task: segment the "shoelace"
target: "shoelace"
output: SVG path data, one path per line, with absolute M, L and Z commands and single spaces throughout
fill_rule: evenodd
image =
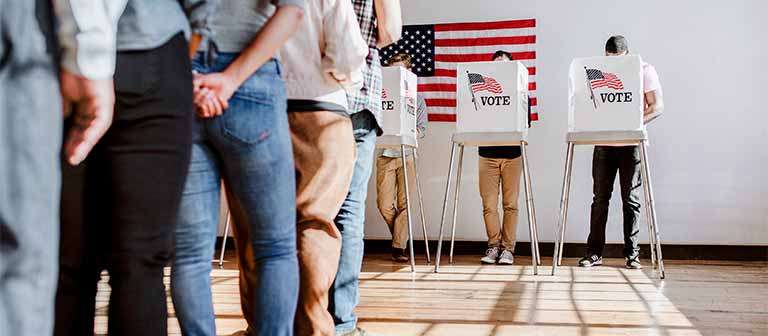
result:
M 489 248 L 487 249 L 485 255 L 487 256 L 491 256 L 489 255 L 494 254 L 498 255 L 498 248 L 494 248 L 496 247 L 492 248 Z

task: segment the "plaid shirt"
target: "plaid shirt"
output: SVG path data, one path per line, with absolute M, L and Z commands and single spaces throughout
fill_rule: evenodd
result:
M 349 110 L 351 114 L 367 110 L 373 114 L 379 126 L 382 125 L 381 116 L 381 107 L 382 75 L 380 61 L 379 51 L 377 47 L 378 37 L 377 23 L 374 8 L 374 0 L 351 0 L 361 29 L 362 36 L 368 45 L 369 49 L 369 53 L 366 59 L 366 65 L 363 70 L 363 86 L 358 92 L 348 93 L 348 98 Z

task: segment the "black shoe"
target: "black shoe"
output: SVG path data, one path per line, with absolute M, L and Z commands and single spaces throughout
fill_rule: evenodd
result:
M 589 254 L 581 259 L 579 262 L 579 266 L 583 267 L 587 267 L 598 266 L 603 264 L 603 260 L 601 256 L 599 256 L 596 254 Z
M 393 246 L 392 251 L 392 260 L 399 263 L 405 263 L 409 261 L 409 258 L 407 254 L 405 249 L 395 248 Z
M 632 257 L 627 257 L 626 260 L 626 267 L 629 269 L 639 269 L 643 268 L 639 260 L 639 256 L 636 256 Z

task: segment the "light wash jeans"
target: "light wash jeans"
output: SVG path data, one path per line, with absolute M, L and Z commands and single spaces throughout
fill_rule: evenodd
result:
M 42 0 L 32 1 L 0 0 L 0 335 L 51 335 L 53 326 L 54 306 L 58 269 L 59 241 L 60 152 L 62 134 L 62 116 L 57 71 L 51 16 L 50 2 Z
M 229 107 L 221 116 L 210 119 L 197 119 L 194 131 L 191 163 L 182 201 L 176 235 L 176 254 L 172 270 L 172 296 L 177 315 L 184 335 L 215 335 L 215 328 L 210 275 L 219 218 L 220 190 L 222 177 L 228 190 L 228 201 L 236 203 L 239 210 L 232 213 L 236 225 L 247 225 L 256 268 L 252 270 L 240 269 L 244 272 L 253 272 L 256 278 L 255 288 L 248 288 L 255 308 L 250 318 L 256 324 L 248 327 L 254 335 L 292 335 L 294 318 L 298 297 L 298 269 L 296 243 L 295 177 L 293 155 L 286 110 L 286 97 L 278 60 L 270 60 L 253 74 L 236 92 L 229 102 Z M 201 73 L 221 71 L 236 58 L 236 54 L 220 53 L 211 60 L 203 52 L 193 61 L 193 68 Z
M 353 311 L 359 302 L 359 276 L 362 264 L 364 249 L 363 245 L 365 217 L 365 204 L 367 195 L 368 181 L 372 172 L 376 140 L 377 124 L 372 113 L 364 111 L 352 115 L 353 130 L 357 147 L 357 158 L 349 192 L 335 221 L 336 225 L 342 235 L 342 244 L 340 261 L 336 277 L 330 293 L 329 310 L 334 319 L 337 334 L 355 330 L 357 318 Z

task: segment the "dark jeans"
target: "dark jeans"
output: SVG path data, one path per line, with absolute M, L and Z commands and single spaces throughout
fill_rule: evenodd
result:
M 53 327 L 53 303 L 56 287 L 59 233 L 58 218 L 60 177 L 58 159 L 61 143 L 61 100 L 59 90 L 51 16 L 50 2 L 46 0 L 0 0 L 0 335 L 50 335 Z
M 353 133 L 356 141 L 357 155 L 349 192 L 335 220 L 336 225 L 342 236 L 342 244 L 339 265 L 334 283 L 330 290 L 329 305 L 329 310 L 334 319 L 337 333 L 342 333 L 352 330 L 356 327 L 357 317 L 353 312 L 359 301 L 359 276 L 362 264 L 364 249 L 363 245 L 365 217 L 365 208 L 368 184 L 372 171 L 376 140 L 377 124 L 373 114 L 367 111 L 363 111 L 352 115 Z
M 625 257 L 635 257 L 639 254 L 638 239 L 638 220 L 641 206 L 638 193 L 641 187 L 639 146 L 612 147 L 608 146 L 595 146 L 593 157 L 593 165 L 592 169 L 594 197 L 591 209 L 591 219 L 590 232 L 587 243 L 589 252 L 602 256 L 605 243 L 605 232 L 608 216 L 609 203 L 613 189 L 615 179 L 618 171 L 621 192 L 623 215 L 624 249 L 623 253 Z
M 111 293 L 109 311 L 109 335 L 165 335 L 167 331 L 167 311 L 163 269 L 172 258 L 174 231 L 180 199 L 189 166 L 193 114 L 192 77 L 185 38 L 180 34 L 158 48 L 144 51 L 118 52 L 115 79 L 116 100 L 114 121 L 111 128 L 97 145 L 82 167 L 65 167 L 62 195 L 62 230 L 59 285 L 56 304 L 55 335 L 92 335 L 94 327 L 94 301 L 101 270 L 108 270 Z

